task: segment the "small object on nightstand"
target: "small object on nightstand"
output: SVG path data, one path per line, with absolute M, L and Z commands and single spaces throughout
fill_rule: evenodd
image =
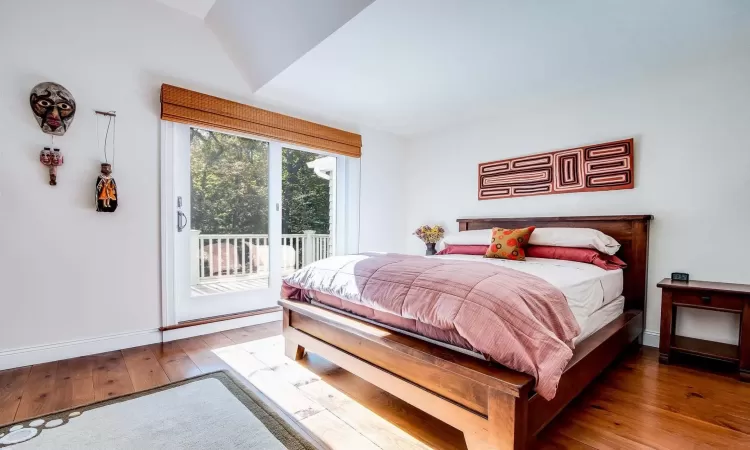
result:
M 688 282 L 689 280 L 689 273 L 684 273 L 676 272 L 671 274 L 671 280 L 673 281 L 677 281 Z
M 739 365 L 740 380 L 750 381 L 750 285 L 697 281 L 676 281 L 664 278 L 657 286 L 662 288 L 662 297 L 659 357 L 660 362 L 666 364 L 670 363 L 670 356 L 675 353 L 682 353 Z M 677 307 L 686 307 L 727 312 L 740 314 L 741 318 L 739 346 L 675 335 Z

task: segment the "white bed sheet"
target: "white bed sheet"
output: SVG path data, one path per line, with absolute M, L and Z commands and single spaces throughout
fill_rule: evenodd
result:
M 540 277 L 559 289 L 563 292 L 582 332 L 574 340 L 574 345 L 577 345 L 623 313 L 625 300 L 622 295 L 623 285 L 623 277 L 622 270 L 607 271 L 589 264 L 570 261 L 538 258 L 528 258 L 524 261 L 516 261 L 485 258 L 479 255 L 438 255 L 432 257 L 437 258 L 455 259 L 484 262 L 504 266 Z M 390 326 L 315 302 L 318 306 L 409 335 L 428 342 L 482 359 L 486 359 L 480 353 L 458 347 Z
M 439 255 L 434 258 L 455 259 L 482 262 L 498 265 L 534 275 L 545 280 L 560 290 L 565 296 L 569 305 L 581 328 L 591 315 L 602 307 L 610 303 L 622 295 L 623 288 L 623 274 L 621 269 L 608 271 L 591 264 L 562 260 L 535 258 L 528 258 L 524 261 L 516 261 L 492 258 L 485 258 L 480 255 Z
M 574 346 L 578 344 L 598 331 L 617 317 L 624 312 L 625 298 L 621 295 L 611 302 L 603 306 L 592 314 L 579 322 L 581 332 L 574 340 Z M 314 305 L 342 314 L 408 335 L 421 340 L 428 342 L 484 360 L 487 360 L 481 353 L 442 342 L 414 333 L 394 327 L 360 316 L 314 301 Z
M 624 312 L 625 300 L 624 296 L 621 295 L 611 302 L 603 306 L 585 319 L 582 324 L 579 320 L 579 325 L 581 329 L 581 334 L 573 340 L 575 345 L 576 345 L 604 327 Z

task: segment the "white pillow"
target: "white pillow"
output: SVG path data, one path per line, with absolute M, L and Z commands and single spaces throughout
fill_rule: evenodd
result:
M 446 234 L 443 239 L 443 244 L 448 245 L 490 245 L 492 238 L 492 229 L 485 229 L 483 230 L 472 230 Z
M 588 228 L 536 228 L 529 239 L 529 245 L 540 245 L 562 247 L 591 248 L 610 255 L 614 255 L 620 248 L 620 244 L 613 238 L 597 230 Z

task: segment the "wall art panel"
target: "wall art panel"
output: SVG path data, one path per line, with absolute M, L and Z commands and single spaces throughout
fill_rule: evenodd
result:
M 607 190 L 630 189 L 634 188 L 633 155 L 634 139 L 623 140 L 496 161 L 478 164 L 478 199 L 483 200 L 538 195 Z

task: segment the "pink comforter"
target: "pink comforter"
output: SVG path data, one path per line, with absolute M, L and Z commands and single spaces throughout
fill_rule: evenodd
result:
M 422 323 L 431 328 L 457 333 L 462 341 L 491 359 L 505 366 L 534 376 L 537 381 L 536 390 L 544 399 L 554 398 L 561 374 L 572 357 L 573 339 L 581 332 L 563 294 L 556 288 L 540 278 L 514 270 L 486 263 L 394 254 L 363 254 L 328 258 L 306 266 L 285 279 L 282 289 L 283 299 L 306 300 L 319 293 L 326 297 L 333 296 L 346 302 Z

